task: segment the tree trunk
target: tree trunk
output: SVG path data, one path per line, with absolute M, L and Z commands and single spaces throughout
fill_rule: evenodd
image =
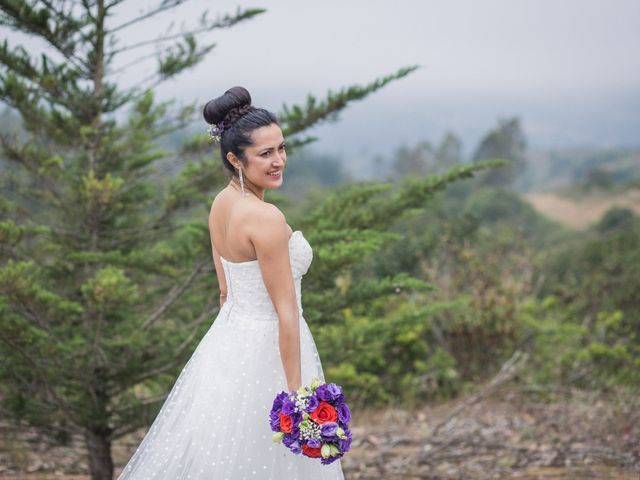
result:
M 99 432 L 87 431 L 85 435 L 85 440 L 89 456 L 90 471 L 92 480 L 112 480 L 114 468 L 111 453 L 111 441 L 107 439 L 107 436 Z

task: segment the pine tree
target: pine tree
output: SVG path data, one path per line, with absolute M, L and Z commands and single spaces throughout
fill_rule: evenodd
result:
M 473 156 L 474 161 L 480 161 L 486 159 L 499 157 L 510 161 L 510 165 L 483 173 L 478 179 L 480 184 L 496 186 L 513 186 L 516 179 L 524 170 L 526 166 L 526 140 L 518 117 L 498 121 L 497 127 L 491 131 L 482 139 Z

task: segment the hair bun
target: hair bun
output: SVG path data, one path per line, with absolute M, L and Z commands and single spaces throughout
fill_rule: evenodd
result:
M 203 110 L 203 116 L 207 123 L 212 124 L 218 124 L 226 118 L 227 123 L 232 124 L 243 115 L 253 109 L 251 105 L 251 96 L 246 88 L 240 86 L 236 86 L 229 89 L 221 96 L 207 102 Z
M 234 124 L 239 118 L 246 114 L 255 109 L 255 107 L 248 105 L 244 105 L 242 106 L 231 109 L 223 119 L 225 126 L 230 126 Z

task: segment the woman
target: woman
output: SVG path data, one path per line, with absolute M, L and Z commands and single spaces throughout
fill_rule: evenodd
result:
M 301 281 L 312 261 L 313 251 L 300 230 L 292 231 L 279 208 L 264 201 L 265 189 L 281 187 L 286 160 L 285 141 L 275 116 L 267 110 L 251 106 L 250 93 L 242 87 L 235 87 L 205 105 L 204 118 L 212 127 L 212 136 L 220 142 L 223 164 L 231 173 L 230 183 L 214 198 L 209 218 L 212 252 L 221 292 L 220 311 L 180 375 L 147 434 L 118 479 L 217 480 L 262 479 L 335 480 L 344 479 L 340 459 L 323 466 L 317 458 L 293 454 L 287 447 L 273 443 L 268 415 L 275 395 L 283 390 L 290 391 L 309 384 L 314 376 L 324 381 L 322 366 L 312 335 L 302 314 Z

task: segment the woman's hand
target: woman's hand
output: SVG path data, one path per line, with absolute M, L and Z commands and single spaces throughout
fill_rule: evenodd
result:
M 301 386 L 302 385 L 298 382 L 294 382 L 290 383 L 288 381 L 288 384 L 289 392 L 293 391 L 297 391 Z

